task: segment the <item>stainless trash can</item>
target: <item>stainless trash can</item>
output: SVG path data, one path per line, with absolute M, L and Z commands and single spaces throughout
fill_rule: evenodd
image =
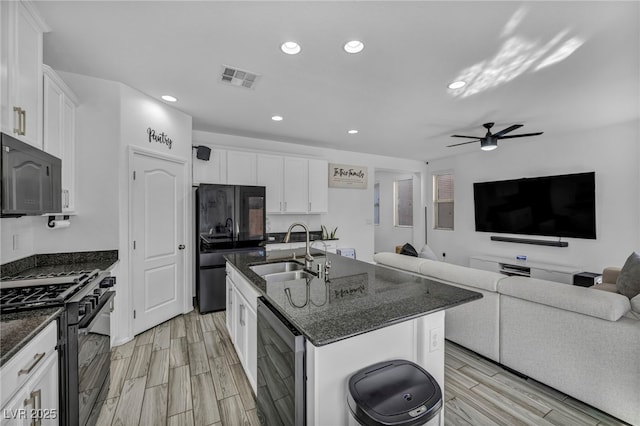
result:
M 403 426 L 425 425 L 433 420 L 430 424 L 437 424 L 439 420 L 439 414 L 443 405 L 441 388 L 430 374 L 417 364 L 406 360 L 393 360 L 373 364 L 358 371 L 349 378 L 347 400 L 352 419 L 361 425 L 370 426 L 388 425 Z

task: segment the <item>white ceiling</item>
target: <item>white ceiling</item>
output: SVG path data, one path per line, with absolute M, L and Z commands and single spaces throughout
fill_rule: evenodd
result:
M 529 2 L 493 1 L 382 1 L 296 2 L 144 1 L 140 2 L 44 1 L 34 2 L 53 31 L 45 35 L 45 62 L 55 69 L 122 82 L 156 98 L 169 93 L 180 99 L 174 106 L 192 116 L 194 129 L 285 141 L 316 146 L 426 160 L 480 149 L 476 143 L 450 149 L 445 146 L 464 140 L 448 137 L 454 133 L 484 135 L 483 122 L 494 121 L 494 132 L 517 122 L 525 126 L 512 134 L 545 131 L 543 136 L 499 142 L 503 144 L 535 143 L 536 138 L 550 138 L 638 119 L 640 115 L 640 3 L 607 1 Z M 261 74 L 254 90 L 228 86 L 218 82 L 222 64 Z M 481 91 L 465 96 L 454 93 L 446 86 L 470 69 L 475 78 L 466 91 L 480 86 Z M 352 38 L 364 41 L 366 48 L 358 55 L 346 55 L 341 46 Z M 293 39 L 302 45 L 302 53 L 293 57 L 280 52 L 280 43 Z M 272 122 L 271 115 L 284 115 L 283 122 Z M 555 57 L 563 60 L 541 67 Z M 360 130 L 358 135 L 346 134 L 352 128 Z M 573 51 L 563 59 L 558 54 Z

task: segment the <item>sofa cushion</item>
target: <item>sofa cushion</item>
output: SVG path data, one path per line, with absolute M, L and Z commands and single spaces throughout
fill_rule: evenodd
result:
M 417 273 L 420 272 L 419 268 L 421 264 L 427 260 L 425 259 L 414 257 L 393 253 L 387 252 L 382 252 L 374 255 L 374 261 L 377 263 L 395 268 Z
M 498 285 L 499 294 L 517 298 L 557 308 L 611 321 L 616 321 L 631 309 L 629 299 L 622 295 L 605 291 L 595 291 L 589 288 L 530 278 L 512 276 L 500 281 Z
M 627 259 L 622 268 L 617 279 L 616 284 L 618 292 L 626 296 L 630 299 L 634 298 L 636 295 L 640 294 L 640 254 L 633 252 Z
M 497 283 L 501 280 L 505 278 L 505 276 L 496 272 L 486 271 L 443 262 L 428 260 L 425 259 L 419 268 L 419 272 L 426 276 L 453 283 L 456 283 L 489 291 L 497 291 Z

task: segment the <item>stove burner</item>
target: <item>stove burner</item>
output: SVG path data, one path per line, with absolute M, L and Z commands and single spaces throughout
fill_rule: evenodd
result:
M 53 278 L 73 276 L 81 275 L 93 272 L 88 270 L 81 270 L 79 271 L 73 271 L 55 272 L 36 274 L 22 275 L 10 276 L 6 276 L 1 278 L 2 281 L 9 281 L 29 279 Z
M 14 311 L 42 307 L 62 305 L 86 284 L 98 276 L 98 270 L 93 271 L 78 271 L 49 274 L 35 274 L 16 277 L 0 282 L 0 308 L 4 311 Z

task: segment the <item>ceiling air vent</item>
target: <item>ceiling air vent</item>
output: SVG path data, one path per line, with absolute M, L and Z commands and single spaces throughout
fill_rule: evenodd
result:
M 260 75 L 249 71 L 243 70 L 222 65 L 222 70 L 220 82 L 228 84 L 235 86 L 242 87 L 250 89 L 254 87 Z

